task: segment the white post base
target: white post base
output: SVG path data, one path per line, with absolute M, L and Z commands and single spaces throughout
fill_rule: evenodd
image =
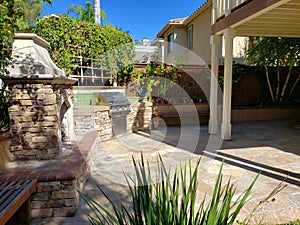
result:
M 221 130 L 221 139 L 224 140 L 231 140 L 231 124 L 229 123 L 222 123 Z

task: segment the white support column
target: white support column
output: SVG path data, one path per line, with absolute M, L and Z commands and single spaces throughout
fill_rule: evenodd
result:
M 165 63 L 165 55 L 164 46 L 165 48 L 164 44 L 165 46 L 164 39 L 159 39 L 159 41 L 157 42 L 159 42 L 158 46 L 160 47 L 157 47 L 161 49 L 161 63 Z
M 226 140 L 230 140 L 231 138 L 231 107 L 232 85 L 232 71 L 233 49 L 233 39 L 235 35 L 235 31 L 233 29 L 227 28 L 224 32 L 224 43 L 225 51 L 224 72 L 224 80 L 223 101 L 223 119 L 221 129 L 221 139 Z
M 220 50 L 221 36 L 217 35 L 212 35 L 210 40 L 211 48 L 211 74 L 210 97 L 209 101 L 210 109 L 209 130 L 210 135 L 211 134 L 217 134 L 218 132 L 217 108 L 218 100 L 218 68 L 219 62 Z

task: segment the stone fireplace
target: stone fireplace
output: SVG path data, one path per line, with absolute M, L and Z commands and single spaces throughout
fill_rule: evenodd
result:
M 67 142 L 75 140 L 73 112 L 73 90 L 72 86 L 77 80 L 66 77 L 63 71 L 56 66 L 52 61 L 46 48 L 49 44 L 46 41 L 34 34 L 24 34 L 20 33 L 15 35 L 15 40 L 13 44 L 13 56 L 12 65 L 8 68 L 9 74 L 1 77 L 7 85 L 9 90 L 10 102 L 9 113 L 10 117 L 11 141 L 10 151 L 12 160 L 42 160 L 53 159 L 61 153 L 62 142 Z

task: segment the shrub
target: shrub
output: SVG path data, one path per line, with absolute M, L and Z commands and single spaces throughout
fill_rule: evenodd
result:
M 0 133 L 7 132 L 9 127 L 9 116 L 8 111 L 9 103 L 8 96 L 6 88 L 6 85 L 0 79 Z

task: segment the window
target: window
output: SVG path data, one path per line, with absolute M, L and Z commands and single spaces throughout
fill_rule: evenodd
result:
M 189 27 L 188 30 L 188 49 L 192 50 L 193 48 L 193 27 Z
M 168 53 L 172 52 L 173 50 L 174 38 L 174 34 L 172 33 L 170 34 L 169 34 L 167 39 L 168 43 Z

